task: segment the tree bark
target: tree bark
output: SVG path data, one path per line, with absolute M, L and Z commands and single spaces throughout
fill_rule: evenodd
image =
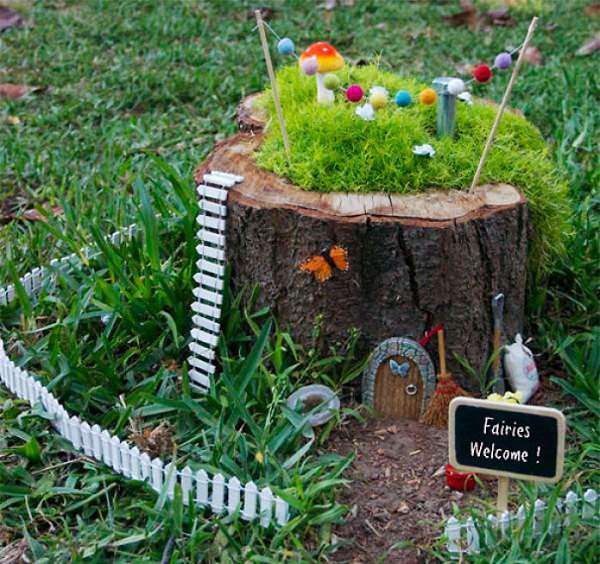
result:
M 467 375 L 453 355 L 465 357 L 478 372 L 492 352 L 493 323 L 490 299 L 500 292 L 505 294 L 504 331 L 511 338 L 523 328 L 527 264 L 529 218 L 526 200 L 514 187 L 506 185 L 482 185 L 473 196 L 461 191 L 432 190 L 420 195 L 319 193 L 300 190 L 287 180 L 257 167 L 252 155 L 261 142 L 260 117 L 251 111 L 251 102 L 241 105 L 241 133 L 221 143 L 198 170 L 197 179 L 208 170 L 220 170 L 242 175 L 246 180 L 229 191 L 226 237 L 228 262 L 232 265 L 232 282 L 235 290 L 260 286 L 259 306 L 269 306 L 282 327 L 287 327 L 296 341 L 311 347 L 316 319 L 320 320 L 320 335 L 316 346 L 322 350 L 344 341 L 352 328 L 360 329 L 360 352 L 366 352 L 391 336 L 409 336 L 418 340 L 431 326 L 444 323 L 449 367 L 462 387 L 474 390 L 479 383 Z M 338 243 L 348 250 L 350 269 L 345 272 L 337 270 L 329 280 L 319 284 L 311 274 L 298 270 L 301 262 Z M 435 342 L 427 347 L 437 366 Z

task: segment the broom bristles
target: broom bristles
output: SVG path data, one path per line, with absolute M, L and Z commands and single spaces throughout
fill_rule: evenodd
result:
M 448 408 L 452 399 L 459 396 L 469 396 L 469 394 L 456 383 L 450 373 L 438 375 L 438 382 L 432 398 L 430 400 L 426 410 L 420 420 L 424 424 L 441 427 L 446 427 L 448 423 Z

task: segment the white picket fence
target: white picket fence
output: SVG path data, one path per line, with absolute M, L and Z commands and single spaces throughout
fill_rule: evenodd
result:
M 97 424 L 91 425 L 75 416 L 71 416 L 55 397 L 42 384 L 12 362 L 6 355 L 2 339 L 0 339 L 0 379 L 7 388 L 19 398 L 28 401 L 32 406 L 39 402 L 53 419 L 53 425 L 64 438 L 76 449 L 110 467 L 127 478 L 145 481 L 159 494 L 165 487 L 168 498 L 174 498 L 176 484 L 180 484 L 184 504 L 189 504 L 190 496 L 199 507 L 207 507 L 216 514 L 240 512 L 242 518 L 249 521 L 259 518 L 261 526 L 267 527 L 273 523 L 281 526 L 287 524 L 289 511 L 287 502 L 275 495 L 269 487 L 259 489 L 252 481 L 242 485 L 238 477 L 232 477 L 228 480 L 220 473 L 212 477 L 204 470 L 194 471 L 187 466 L 180 471 L 173 463 L 164 464 L 158 457 L 153 459 L 146 453 L 102 429 Z
M 87 246 L 81 249 L 80 254 L 72 253 L 59 259 L 54 259 L 50 261 L 50 267 L 37 267 L 20 278 L 20 282 L 25 292 L 30 297 L 36 297 L 45 285 L 51 289 L 56 282 L 57 270 L 67 271 L 81 263 L 80 256 L 91 259 L 99 255 L 100 251 L 96 248 L 91 246 Z M 114 245 L 119 245 L 122 241 L 130 239 L 138 232 L 137 224 L 133 224 L 116 231 L 105 238 Z M 14 284 L 10 284 L 4 287 L 0 287 L 0 306 L 6 306 L 13 302 L 16 298 L 16 290 Z
M 196 249 L 198 253 L 197 270 L 193 280 L 198 284 L 193 291 L 196 300 L 191 304 L 193 327 L 191 331 L 192 342 L 188 345 L 192 354 L 188 359 L 188 363 L 191 367 L 189 374 L 192 386 L 198 391 L 204 393 L 209 389 L 216 372 L 215 357 L 220 331 L 220 322 L 224 288 L 226 237 L 225 232 L 226 222 L 228 189 L 243 181 L 243 177 L 218 171 L 213 171 L 203 175 L 203 182 L 196 187 L 199 198 L 199 213 L 196 220 L 200 227 L 197 233 L 199 243 Z
M 522 504 L 515 513 L 507 511 L 498 516 L 491 514 L 487 515 L 487 523 L 476 523 L 472 516 L 462 521 L 453 516 L 447 519 L 444 531 L 447 550 L 452 558 L 458 558 L 462 555 L 480 553 L 481 535 L 483 531 L 483 541 L 489 546 L 495 542 L 493 532 L 499 532 L 502 537 L 509 537 L 514 530 L 522 528 L 527 520 L 527 508 Z M 593 489 L 587 489 L 581 498 L 574 491 L 569 491 L 564 498 L 558 499 L 551 512 L 548 531 L 552 534 L 556 534 L 574 521 L 576 517 L 585 520 L 594 520 L 594 526 L 598 526 L 598 493 Z M 547 505 L 543 500 L 537 499 L 534 504 L 532 517 L 530 524 L 534 536 L 542 535 Z
M 27 400 L 33 406 L 38 400 L 53 418 L 53 425 L 75 448 L 103 463 L 127 478 L 146 481 L 159 493 L 165 488 L 168 497 L 173 498 L 176 484 L 180 484 L 184 503 L 189 504 L 190 496 L 198 506 L 210 508 L 214 514 L 233 513 L 239 509 L 242 518 L 249 521 L 259 518 L 262 526 L 267 527 L 272 523 L 282 526 L 288 522 L 290 506 L 267 487 L 260 489 L 251 481 L 243 485 L 236 476 L 227 480 L 220 472 L 211 478 L 205 470 L 194 471 L 187 466 L 180 471 L 173 463 L 164 464 L 159 458 L 151 459 L 148 454 L 95 425 L 91 425 L 70 414 L 51 393 L 26 371 L 18 367 L 5 355 L 3 342 L 0 338 L 0 379 L 17 397 Z M 195 294 L 196 300 L 192 305 L 194 327 L 191 333 L 190 376 L 198 391 L 206 392 L 216 371 L 214 361 L 219 334 L 225 261 L 225 225 L 227 189 L 244 179 L 239 176 L 217 171 L 204 175 L 204 183 L 198 187 L 200 211 L 197 221 L 201 227 L 197 234 L 199 239 Z M 35 298 L 44 287 L 51 289 L 56 282 L 57 270 L 66 270 L 80 264 L 80 257 L 76 252 L 50 262 L 50 268 L 38 267 L 21 277 L 20 282 L 28 296 Z M 137 225 L 133 224 L 109 235 L 106 239 L 115 245 L 126 239 L 131 239 L 138 231 Z M 14 283 L 0 289 L 0 305 L 8 305 L 16 299 L 17 294 Z M 86 247 L 81 250 L 81 256 L 92 258 L 99 255 L 98 248 Z

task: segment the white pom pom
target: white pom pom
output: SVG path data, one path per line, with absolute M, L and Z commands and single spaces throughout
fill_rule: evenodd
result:
M 355 111 L 356 115 L 366 121 L 371 121 L 375 119 L 375 113 L 374 109 L 372 105 L 367 103 L 362 106 L 358 106 Z
M 463 80 L 458 78 L 454 78 L 448 82 L 447 88 L 449 93 L 456 96 L 462 93 L 466 90 L 466 86 Z

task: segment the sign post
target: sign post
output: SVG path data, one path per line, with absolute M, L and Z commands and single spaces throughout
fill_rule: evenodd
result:
M 499 513 L 507 510 L 509 478 L 513 478 L 532 481 L 557 482 L 563 474 L 565 429 L 566 425 L 564 415 L 556 409 L 499 402 L 482 399 L 459 397 L 452 400 L 449 407 L 449 462 L 460 471 L 493 475 L 499 477 L 497 506 Z

